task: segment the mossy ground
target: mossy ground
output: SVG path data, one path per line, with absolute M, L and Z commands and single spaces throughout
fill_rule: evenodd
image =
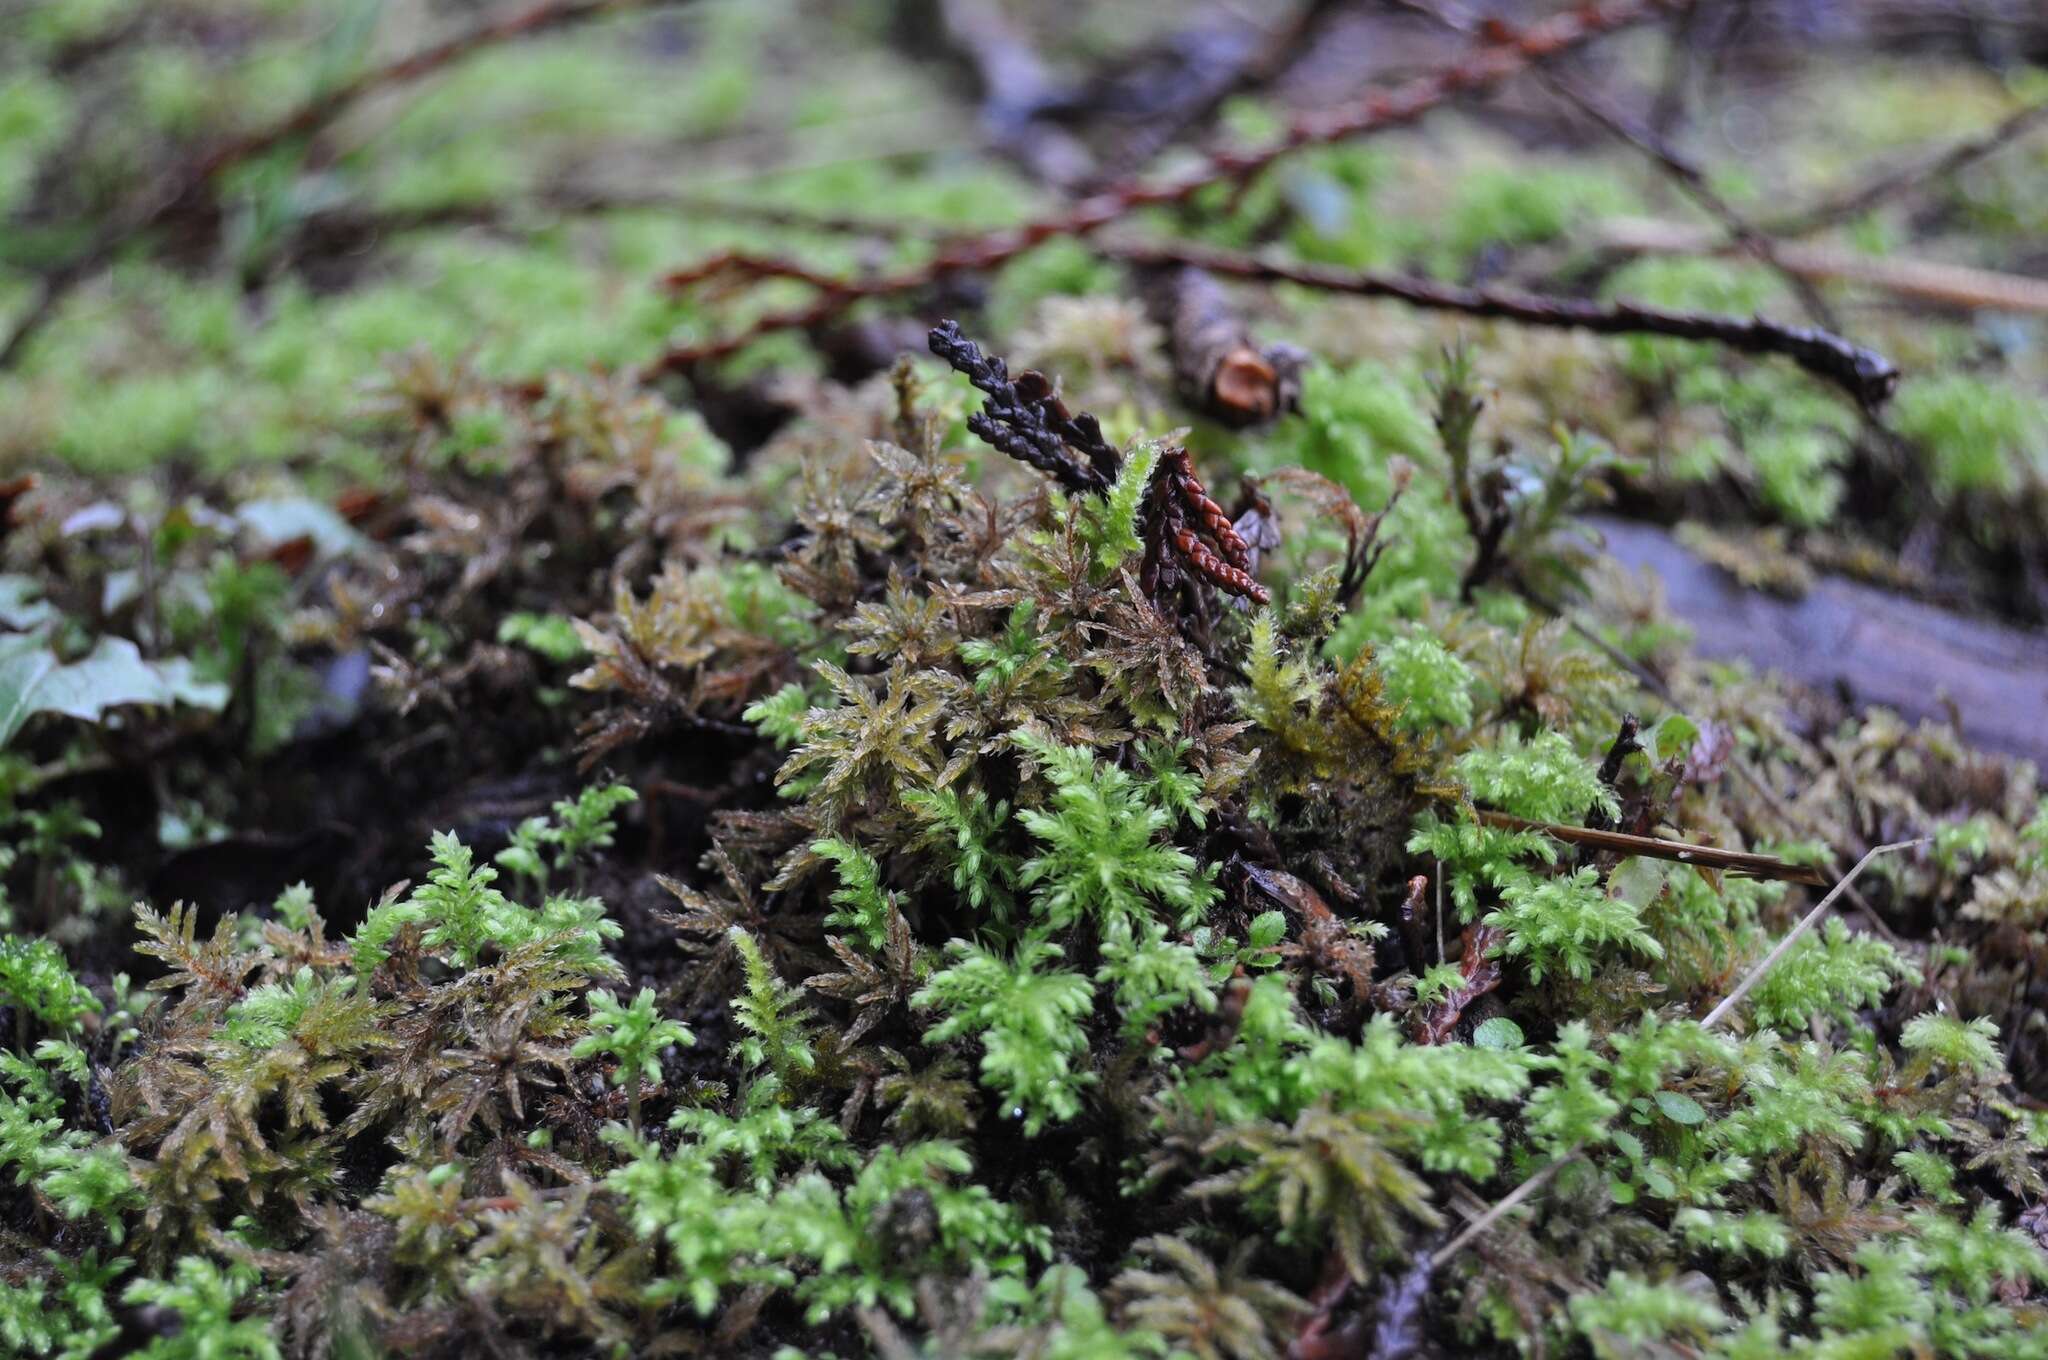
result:
M 2032 770 L 1880 711 L 1841 721 L 1774 680 L 1696 661 L 1650 585 L 1614 570 L 1576 521 L 1587 505 L 1778 534 L 1780 550 L 2012 618 L 2039 621 L 2048 400 L 2039 321 L 1956 314 L 1831 284 L 1837 319 L 1908 374 L 1881 425 L 1788 365 L 1674 341 L 1528 332 L 1281 289 L 1234 294 L 1257 328 L 1311 353 L 1297 411 L 1246 432 L 1192 416 L 1130 278 L 1072 241 L 885 307 L 920 331 L 943 316 L 1100 419 L 1118 468 L 1106 491 L 1069 490 L 968 431 L 985 395 L 929 354 L 864 366 L 798 336 L 775 336 L 720 368 L 641 387 L 618 375 L 671 342 L 727 334 L 804 289 L 669 296 L 661 271 L 739 245 L 846 272 L 917 261 L 935 236 L 1016 222 L 1051 197 L 985 152 L 953 87 L 896 49 L 884 7 L 703 4 L 634 15 L 486 51 L 241 170 L 73 291 L 0 383 L 0 467 L 38 474 L 9 505 L 0 565 L 0 1340 L 28 1354 L 1406 1355 L 2037 1355 L 2048 1351 L 2048 808 Z M 1363 144 L 1313 150 L 1147 228 L 1340 263 L 1795 318 L 1800 302 L 1765 264 L 1606 255 L 1591 228 L 1621 215 L 1704 221 L 1649 163 L 1520 84 L 1504 102 Z M 455 22 L 380 5 L 107 2 L 0 16 L 0 319 L 156 167 Z M 2043 95 L 2025 66 L 1846 47 L 1781 51 L 1767 77 L 1703 83 L 1690 137 L 1726 198 L 1763 221 Z M 2024 272 L 2048 226 L 2048 154 L 2036 138 L 1831 229 L 1829 245 Z M 1712 1029 L 1700 1023 L 1806 912 L 1813 890 L 1570 846 L 1482 815 L 1657 833 L 1842 869 L 1875 844 L 1904 839 Z M 1024 27 L 1055 61 L 1098 62 L 1171 16 L 1043 10 Z M 1312 69 L 1222 111 L 1229 134 L 1254 139 L 1316 90 Z M 1599 49 L 1617 90 L 1656 79 L 1664 39 L 1638 32 Z M 1439 1261 L 1464 1222 L 1548 1167 L 1529 1203 Z M 1461 492 L 1506 517 L 1487 570 Z

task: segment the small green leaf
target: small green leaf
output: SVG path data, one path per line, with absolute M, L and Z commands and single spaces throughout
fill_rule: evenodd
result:
M 496 637 L 500 643 L 522 645 L 549 660 L 564 664 L 580 661 L 589 654 L 576 629 L 574 621 L 563 615 L 516 612 L 502 618 Z
M 1253 919 L 1248 930 L 1248 942 L 1252 949 L 1268 949 L 1278 944 L 1285 937 L 1286 924 L 1284 914 L 1276 909 L 1259 914 Z
M 1525 1042 L 1524 1034 L 1519 1024 L 1504 1016 L 1498 1016 L 1484 1022 L 1475 1029 L 1472 1040 L 1473 1046 L 1478 1048 L 1507 1051 L 1520 1048 Z
M 1691 1097 L 1675 1091 L 1659 1091 L 1654 1095 L 1657 1105 L 1667 1118 L 1680 1125 L 1691 1126 L 1703 1123 L 1707 1117 L 1704 1109 Z
M 1674 713 L 1667 715 L 1657 723 L 1646 745 L 1654 752 L 1656 760 L 1660 762 L 1690 751 L 1701 735 L 1696 723 L 1685 715 Z

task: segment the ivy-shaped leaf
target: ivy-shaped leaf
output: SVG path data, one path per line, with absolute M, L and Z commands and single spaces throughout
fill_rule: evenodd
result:
M 9 743 L 30 717 L 38 713 L 58 713 L 89 722 L 99 722 L 108 708 L 129 704 L 171 705 L 180 701 L 213 712 L 224 707 L 230 694 L 226 683 L 198 681 L 188 660 L 145 661 L 133 643 L 123 638 L 105 638 L 83 659 L 65 665 L 43 639 L 24 635 L 0 640 L 0 748 Z

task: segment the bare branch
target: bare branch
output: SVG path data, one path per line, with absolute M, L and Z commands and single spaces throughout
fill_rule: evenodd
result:
M 1887 398 L 1899 380 L 1899 370 L 1880 354 L 1819 328 L 1790 326 L 1768 320 L 1672 310 L 1625 301 L 1606 303 L 1491 288 L 1469 288 L 1401 275 L 1280 262 L 1253 255 L 1180 244 L 1115 244 L 1100 247 L 1109 256 L 1145 265 L 1185 264 L 1221 275 L 1272 282 L 1285 282 L 1318 290 L 1397 300 L 1421 307 L 1538 326 L 1585 330 L 1600 334 L 1649 334 L 1717 343 L 1748 354 L 1774 354 L 1789 358 L 1811 373 L 1841 387 L 1863 405 L 1873 406 Z
M 1509 830 L 1536 832 L 1570 844 L 1627 855 L 1655 858 L 1746 876 L 1824 886 L 1829 880 L 1821 868 L 1793 863 L 1776 857 L 1604 829 L 1535 822 L 1485 808 L 1476 813 L 1483 824 Z
M 1882 174 L 1860 186 L 1765 226 L 1776 236 L 1806 236 L 1865 213 L 1885 199 L 1909 187 L 1945 178 L 2014 142 L 2048 121 L 2048 100 L 2016 110 L 1987 132 L 1959 141 L 1944 152 L 1915 165 Z

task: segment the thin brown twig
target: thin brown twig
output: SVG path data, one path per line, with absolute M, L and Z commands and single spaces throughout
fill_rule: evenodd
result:
M 1558 71 L 1540 73 L 1548 87 L 1618 139 L 1635 148 L 1659 167 L 1683 194 L 1720 223 L 1733 241 L 1780 276 L 1817 324 L 1834 330 L 1838 325 L 1833 312 L 1812 282 L 1780 261 L 1777 242 L 1713 188 L 1702 168 L 1676 150 L 1665 137 L 1632 119 L 1594 93 L 1579 86 Z
M 1777 237 L 1794 237 L 1810 235 L 1864 213 L 1901 190 L 1947 177 L 1999 150 L 2048 121 L 2048 99 L 2016 110 L 1987 131 L 1961 140 L 1939 154 L 1918 163 L 1884 173 L 1852 189 L 1767 224 L 1766 229 Z
M 1098 247 L 1108 256 L 1144 265 L 1186 264 L 1216 274 L 1267 282 L 1284 282 L 1318 290 L 1397 300 L 1421 307 L 1539 326 L 1585 330 L 1599 334 L 1649 334 L 1717 343 L 1744 353 L 1780 355 L 1844 389 L 1862 405 L 1873 406 L 1887 398 L 1899 380 L 1899 370 L 1881 355 L 1824 329 L 1786 325 L 1758 317 L 1746 318 L 1659 308 L 1624 300 L 1606 303 L 1493 288 L 1450 285 L 1410 276 L 1277 261 L 1260 256 L 1178 243 L 1110 243 Z
M 1782 243 L 1777 248 L 1777 261 L 1786 269 L 1812 279 L 1845 281 L 1944 307 L 2048 313 L 2048 283 L 2039 278 L 1903 256 L 1874 256 L 1828 244 Z M 1627 251 L 1716 256 L 1736 249 L 1711 228 L 1651 220 L 1611 219 L 1596 225 L 1592 234 L 1598 244 Z
M 624 190 L 570 184 L 543 188 L 528 198 L 484 203 L 459 203 L 418 209 L 374 210 L 343 206 L 308 214 L 307 221 L 315 225 L 331 224 L 356 236 L 462 226 L 515 227 L 530 218 L 538 225 L 547 222 L 540 214 L 593 215 L 620 212 L 662 212 L 684 217 L 748 224 L 822 235 L 872 238 L 877 240 L 926 239 L 944 236 L 951 228 L 918 219 L 819 212 L 789 205 L 652 189 Z
M 1797 864 L 1774 856 L 1602 829 L 1531 821 L 1489 809 L 1477 809 L 1478 819 L 1484 824 L 1503 829 L 1539 833 L 1566 843 L 1622 854 L 1654 858 L 1751 877 L 1824 886 L 1831 880 L 1819 866 Z
M 10 366 L 72 288 L 107 264 L 118 250 L 181 206 L 199 197 L 225 172 L 289 142 L 314 135 L 329 126 L 370 95 L 422 79 L 479 50 L 577 23 L 609 12 L 644 5 L 650 0 L 542 0 L 479 25 L 327 88 L 277 120 L 217 144 L 164 176 L 118 211 L 80 253 L 45 274 L 37 298 L 0 347 L 0 370 Z
M 770 333 L 815 328 L 857 301 L 912 292 L 958 272 L 990 270 L 1049 240 L 1087 236 L 1141 208 L 1183 203 L 1213 184 L 1245 182 L 1294 151 L 1407 125 L 1456 97 L 1489 91 L 1530 67 L 1613 31 L 1662 15 L 1683 12 L 1696 0 L 1589 0 L 1585 4 L 1518 32 L 1494 34 L 1458 62 L 1388 90 L 1373 91 L 1346 105 L 1301 115 L 1275 139 L 1254 148 L 1215 151 L 1184 173 L 1156 181 L 1127 181 L 1077 201 L 1062 212 L 1009 228 L 957 239 L 943 245 L 929 260 L 911 268 L 837 281 L 806 303 L 759 317 L 751 325 L 720 338 L 671 346 L 641 371 L 646 379 L 728 357 Z

